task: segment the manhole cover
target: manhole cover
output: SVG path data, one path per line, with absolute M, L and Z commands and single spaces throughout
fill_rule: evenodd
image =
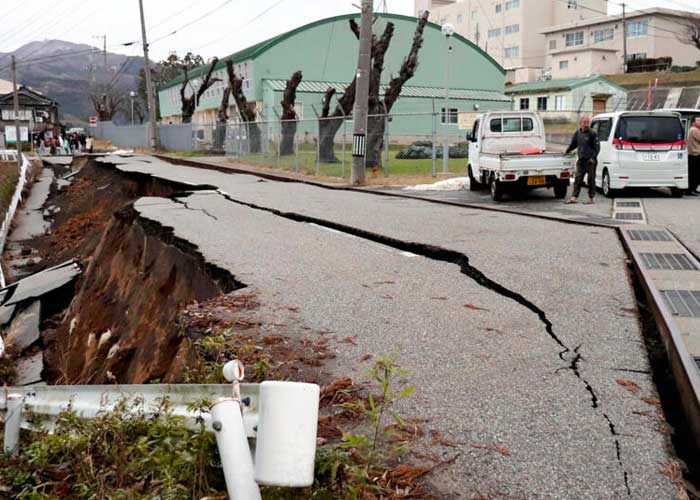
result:
M 671 241 L 670 236 L 665 231 L 653 230 L 631 230 L 627 231 L 629 235 L 632 240 L 645 241 Z
M 691 260 L 684 254 L 662 253 L 640 253 L 641 256 L 647 268 L 657 270 L 697 270 L 697 268 Z
M 632 208 L 641 207 L 641 206 L 640 202 L 632 201 L 618 201 L 617 203 L 616 201 L 616 206 L 622 208 Z
M 683 317 L 700 318 L 700 291 L 676 290 L 666 290 L 661 292 L 665 300 L 673 315 Z
M 635 212 L 622 212 L 620 213 L 616 213 L 615 215 L 615 219 L 622 220 L 643 220 L 643 217 L 641 213 Z

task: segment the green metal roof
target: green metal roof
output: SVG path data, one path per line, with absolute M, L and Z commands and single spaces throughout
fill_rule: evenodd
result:
M 495 91 L 472 89 L 455 89 L 451 88 L 449 92 L 449 98 L 455 99 L 507 102 L 512 100 L 503 94 Z M 338 93 L 343 93 L 348 84 L 343 82 L 309 81 L 303 80 L 297 88 L 297 93 L 323 93 L 330 87 L 334 88 Z M 403 86 L 400 96 L 405 97 L 434 98 L 441 99 L 445 97 L 445 89 L 441 87 L 433 87 Z M 284 91 L 286 86 L 286 80 L 276 79 L 265 79 L 264 84 L 275 91 Z M 388 86 L 383 84 L 380 88 L 380 93 L 383 93 Z
M 526 93 L 545 91 L 570 90 L 581 86 L 586 85 L 600 81 L 624 91 L 626 91 L 624 88 L 601 76 L 591 76 L 582 78 L 570 79 L 548 80 L 519 84 L 506 88 L 505 94 Z
M 359 18 L 359 14 L 346 14 L 319 20 L 302 26 L 263 41 L 229 55 L 221 59 L 215 68 L 217 70 L 225 67 L 225 60 L 230 60 L 235 63 L 237 63 L 247 60 L 254 59 L 261 54 L 290 37 L 298 33 L 324 24 L 331 23 L 341 20 L 348 20 L 354 18 Z M 498 63 L 487 53 L 479 47 L 457 33 L 454 33 L 453 38 L 467 44 L 477 51 L 494 65 L 505 75 L 505 69 Z M 416 22 L 418 18 L 397 14 L 382 14 L 378 13 L 377 16 L 387 19 L 395 19 Z M 193 69 L 189 73 L 190 79 L 205 75 L 210 65 L 206 64 Z M 165 89 L 184 82 L 184 74 L 157 88 L 160 90 Z M 427 22 L 426 27 L 441 31 L 441 26 L 431 22 Z

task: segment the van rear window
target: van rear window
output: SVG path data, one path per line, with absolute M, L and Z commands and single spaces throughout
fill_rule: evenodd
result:
M 664 116 L 623 116 L 620 120 L 617 129 L 616 137 L 628 142 L 635 143 L 647 143 L 651 144 L 666 143 L 673 143 L 684 139 L 684 133 L 681 121 L 678 117 Z

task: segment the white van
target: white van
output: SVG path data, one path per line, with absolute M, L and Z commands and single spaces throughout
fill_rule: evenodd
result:
M 624 112 L 597 114 L 591 122 L 591 128 L 600 138 L 600 151 L 596 176 L 596 186 L 601 188 L 606 197 L 613 197 L 616 190 L 632 187 L 669 187 L 673 196 L 680 197 L 688 187 L 688 171 L 685 133 L 679 113 L 670 112 Z

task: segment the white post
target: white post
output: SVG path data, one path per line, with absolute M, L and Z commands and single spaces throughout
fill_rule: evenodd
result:
M 451 116 L 449 109 L 449 57 L 451 50 L 450 43 L 451 37 L 454 33 L 454 26 L 446 22 L 442 27 L 442 32 L 445 37 L 446 46 L 444 75 L 445 77 L 445 101 L 444 126 L 443 157 L 443 173 L 449 173 L 449 131 Z
M 218 400 L 211 409 L 212 426 L 214 430 L 228 493 L 231 500 L 261 500 L 259 488 L 255 480 L 255 472 L 252 458 L 246 435 L 239 401 L 234 398 Z
M 4 453 L 16 454 L 18 448 L 20 433 L 21 416 L 23 401 L 23 396 L 19 394 L 8 394 L 6 401 L 7 410 L 5 418 L 4 441 Z

